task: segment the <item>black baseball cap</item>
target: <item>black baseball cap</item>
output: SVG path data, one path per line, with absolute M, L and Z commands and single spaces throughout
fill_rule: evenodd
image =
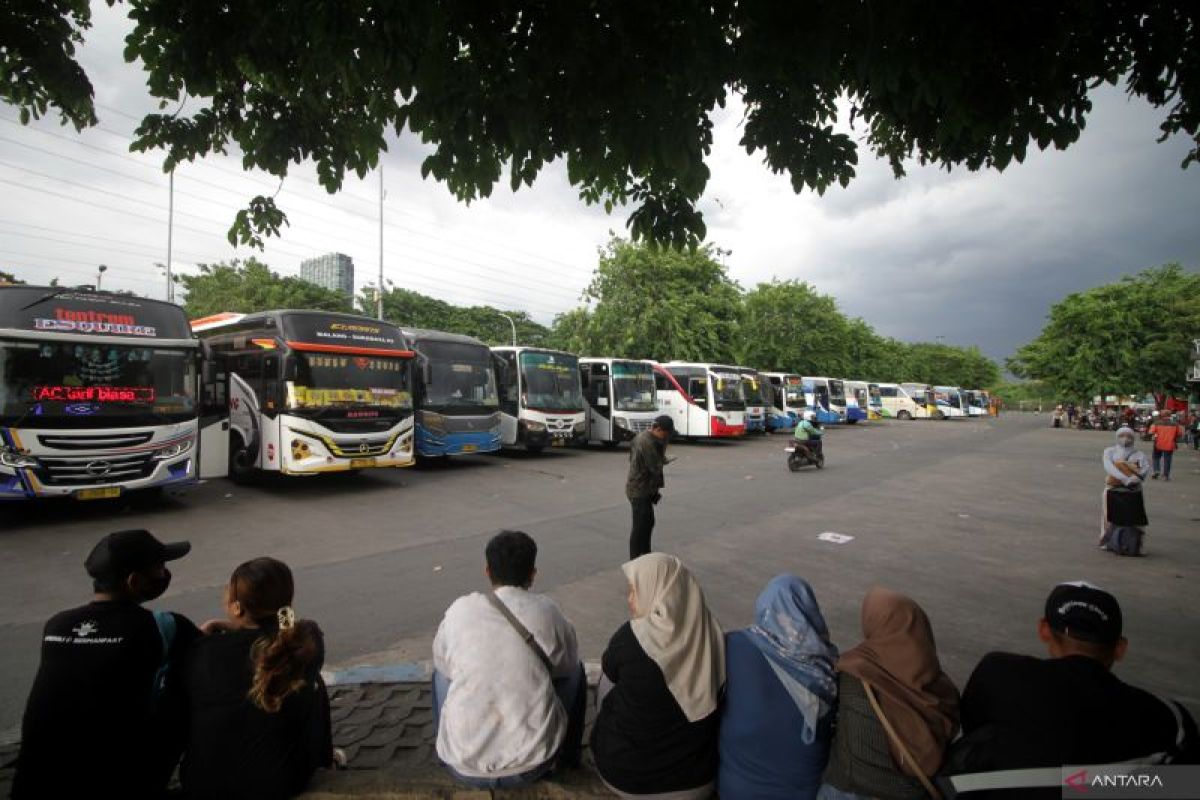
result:
M 1107 591 L 1082 581 L 1059 584 L 1054 588 L 1046 600 L 1045 617 L 1052 629 L 1073 639 L 1107 645 L 1116 643 L 1122 635 L 1123 622 L 1121 610 L 1117 599 Z
M 158 564 L 182 558 L 191 550 L 191 544 L 185 541 L 164 544 L 145 529 L 131 529 L 110 533 L 97 543 L 85 561 L 85 568 L 89 575 L 98 579 L 123 579 L 130 574 Z
M 655 418 L 654 425 L 663 430 L 669 433 L 673 433 L 675 429 L 673 418 L 667 415 L 662 415 Z

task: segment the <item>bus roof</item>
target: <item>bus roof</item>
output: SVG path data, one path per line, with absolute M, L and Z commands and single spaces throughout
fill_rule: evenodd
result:
M 519 346 L 506 345 L 502 346 L 492 346 L 491 350 L 497 352 L 507 352 L 509 351 L 518 353 L 523 352 L 539 352 L 567 356 L 574 358 L 579 358 L 575 354 L 552 348 L 533 346 Z
M 224 312 L 192 321 L 192 329 L 200 334 L 217 335 L 236 325 L 251 328 L 260 324 L 278 329 L 278 335 L 292 350 L 354 354 L 407 357 L 414 355 L 402 331 L 392 323 L 350 313 L 294 309 L 280 309 L 248 313 Z
M 88 288 L 17 285 L 0 285 L 0 328 L 10 331 L 86 340 L 101 337 L 123 340 L 132 343 L 157 341 L 194 346 L 194 337 L 181 307 L 169 302 L 114 292 L 99 291 Z
M 670 361 L 660 365 L 668 368 L 673 367 L 688 367 L 708 369 L 714 371 L 727 371 L 733 373 L 739 373 L 742 368 L 714 362 L 698 362 Z
M 411 343 L 422 341 L 442 342 L 478 345 L 484 347 L 488 347 L 483 341 L 468 335 L 430 329 L 415 328 L 403 326 L 399 329 Z

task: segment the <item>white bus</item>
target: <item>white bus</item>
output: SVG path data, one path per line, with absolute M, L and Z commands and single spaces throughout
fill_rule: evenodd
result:
M 886 416 L 900 420 L 927 419 L 931 417 L 932 390 L 927 385 L 908 383 L 904 384 L 880 383 L 878 387 L 882 406 L 882 413 Z
M 974 417 L 984 417 L 990 415 L 985 398 L 984 392 L 977 390 L 968 390 L 964 392 L 966 399 L 969 416 Z
M 414 461 L 414 427 L 410 369 L 414 355 L 401 331 L 390 323 L 350 314 L 299 310 L 275 310 L 244 314 L 227 312 L 196 320 L 191 325 L 210 349 L 210 361 L 205 370 L 205 389 L 226 412 L 230 423 L 229 476 L 240 483 L 251 480 L 261 472 L 303 475 L 374 468 L 411 466 Z
M 655 365 L 656 385 L 660 412 L 673 418 L 676 436 L 683 438 L 712 437 L 718 438 L 737 437 L 745 434 L 745 400 L 741 374 L 732 367 L 705 363 L 670 362 Z
M 649 430 L 658 412 L 653 365 L 647 361 L 607 358 L 579 358 L 579 372 L 584 399 L 587 405 L 587 442 L 598 442 L 610 447 L 633 438 L 638 432 Z
M 509 347 L 492 347 L 500 390 L 501 434 L 503 447 L 522 447 L 531 452 L 538 452 L 548 446 L 557 447 L 584 443 L 586 435 L 586 411 L 581 386 L 577 356 L 560 351 L 533 347 Z
M 846 421 L 847 413 L 844 385 L 841 380 L 822 377 L 802 376 L 807 406 L 815 412 L 817 419 L 823 424 L 838 424 Z
M 889 416 L 885 411 L 882 401 L 880 390 L 880 384 L 871 381 L 868 385 L 869 409 L 869 418 L 874 419 L 885 418 Z
M 968 416 L 966 400 L 962 391 L 959 387 L 949 386 L 934 386 L 934 395 L 939 409 L 943 414 L 945 418 L 960 418 Z
M 852 424 L 870 418 L 870 396 L 868 383 L 864 381 L 856 381 L 846 380 L 844 384 L 847 414 L 847 423 Z
M 792 430 L 799 423 L 801 415 L 808 408 L 801 375 L 778 372 L 762 373 L 770 383 L 771 393 L 771 404 L 768 410 L 768 425 L 770 430 Z
M 0 287 L 0 501 L 51 497 L 84 500 L 114 498 L 128 492 L 184 487 L 197 482 L 199 461 L 197 396 L 201 345 L 191 333 L 181 307 L 159 301 L 93 290 L 19 285 Z
M 743 391 L 746 403 L 745 414 L 745 433 L 755 432 L 768 433 L 767 414 L 770 403 L 770 389 L 769 384 L 765 377 L 756 370 L 745 367 L 734 367 L 742 375 Z

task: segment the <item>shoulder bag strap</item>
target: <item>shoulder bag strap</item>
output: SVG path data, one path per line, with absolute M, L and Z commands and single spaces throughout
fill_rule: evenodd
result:
M 520 621 L 506 605 L 498 598 L 494 592 L 490 592 L 485 595 L 493 607 L 500 612 L 524 641 L 534 652 L 552 677 L 554 672 L 553 664 L 551 660 L 534 636 Z
M 873 710 L 883 726 L 888 737 L 900 753 L 903 759 L 913 766 L 916 776 L 929 794 L 935 800 L 942 800 L 942 795 L 919 767 L 885 715 L 876 697 L 872 686 L 868 681 L 862 680 L 865 692 Z

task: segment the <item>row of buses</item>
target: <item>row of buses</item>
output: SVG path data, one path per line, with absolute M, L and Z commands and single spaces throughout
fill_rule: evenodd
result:
M 177 305 L 126 295 L 58 287 L 0 286 L 0 500 L 44 497 L 113 498 L 127 492 L 184 486 L 212 476 L 249 480 L 262 471 L 298 475 L 412 465 L 417 456 L 433 458 L 519 447 L 532 451 L 595 442 L 611 447 L 649 428 L 656 415 L 670 414 L 681 438 L 728 437 L 793 428 L 801 414 L 812 409 L 825 423 L 851 423 L 874 417 L 909 419 L 978 415 L 987 405 L 986 395 L 950 387 L 846 381 L 712 364 L 581 357 L 541 347 L 494 347 L 458 334 L 402 327 L 356 315 L 311 311 L 224 313 L 189 322 Z

